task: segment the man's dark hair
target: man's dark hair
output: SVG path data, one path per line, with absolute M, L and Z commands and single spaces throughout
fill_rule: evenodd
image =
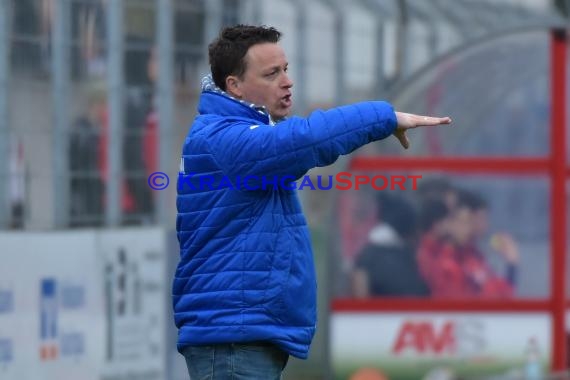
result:
M 237 25 L 222 29 L 218 38 L 209 45 L 209 61 L 214 82 L 220 88 L 225 91 L 226 87 L 225 81 L 228 76 L 233 75 L 240 77 L 246 72 L 246 63 L 244 57 L 251 46 L 263 43 L 277 43 L 280 39 L 281 33 L 273 27 L 244 25 Z

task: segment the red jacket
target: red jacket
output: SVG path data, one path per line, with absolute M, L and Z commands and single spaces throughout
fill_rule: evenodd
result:
M 418 253 L 418 261 L 421 273 L 431 290 L 432 296 L 438 298 L 507 298 L 513 296 L 513 288 L 508 282 L 496 275 L 486 262 L 484 257 L 477 247 L 473 245 L 459 247 L 449 242 L 436 239 L 432 236 L 426 234 L 421 240 Z

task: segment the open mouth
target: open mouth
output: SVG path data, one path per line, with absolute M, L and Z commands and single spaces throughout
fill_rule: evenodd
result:
M 290 94 L 288 95 L 287 95 L 282 98 L 281 99 L 282 104 L 287 107 L 291 106 L 292 102 L 292 95 Z

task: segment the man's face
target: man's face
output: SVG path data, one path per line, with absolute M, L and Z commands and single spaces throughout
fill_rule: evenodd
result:
M 260 106 L 265 106 L 271 116 L 275 120 L 279 120 L 284 118 L 291 112 L 292 104 L 291 88 L 293 84 L 287 73 L 288 63 L 283 50 L 277 43 L 263 43 L 254 45 L 250 47 L 245 57 L 246 66 L 246 70 L 242 78 L 230 76 L 226 81 L 227 91 L 232 95 Z

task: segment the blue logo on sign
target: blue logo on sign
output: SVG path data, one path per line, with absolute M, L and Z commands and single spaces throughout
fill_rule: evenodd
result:
M 55 279 L 51 278 L 46 278 L 41 280 L 40 287 L 40 338 L 42 342 L 40 346 L 40 356 L 42 360 L 52 360 L 57 358 L 58 353 L 58 349 L 56 341 L 58 329 L 57 322 L 57 315 L 58 309 L 56 291 L 57 284 Z
M 73 313 L 85 306 L 85 287 L 82 285 L 60 282 L 53 278 L 43 278 L 40 283 L 40 337 L 41 341 L 40 350 L 40 356 L 41 360 L 56 360 L 58 356 L 65 357 L 77 356 L 85 353 L 85 338 L 82 332 L 75 331 L 71 331 L 60 325 L 59 314 L 67 312 Z

